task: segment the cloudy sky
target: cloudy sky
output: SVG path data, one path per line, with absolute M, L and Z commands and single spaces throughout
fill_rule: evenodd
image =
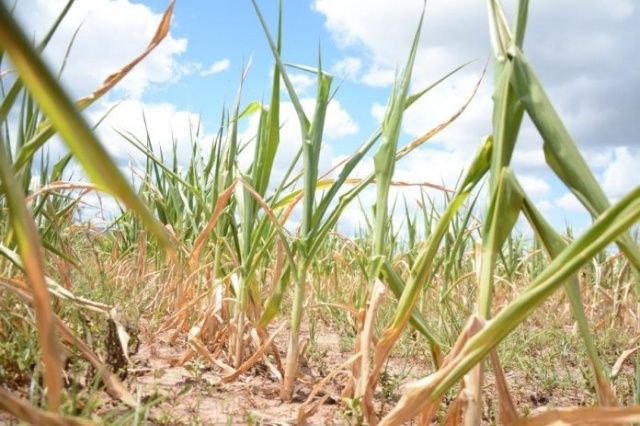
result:
M 610 198 L 616 199 L 640 182 L 640 3 L 634 0 L 563 0 L 538 0 L 531 3 L 525 51 L 563 119 Z M 112 129 L 127 130 L 142 136 L 144 129 L 141 119 L 143 109 L 154 141 L 168 147 L 172 133 L 188 152 L 190 125 L 200 122 L 204 136 L 215 133 L 223 105 L 232 103 L 243 65 L 252 60 L 243 103 L 268 98 L 273 61 L 249 0 L 177 0 L 171 33 L 162 44 L 112 92 L 87 113 L 95 121 L 117 102 L 121 102 L 101 127 L 100 136 L 122 166 L 131 161 L 132 152 Z M 288 62 L 315 66 L 320 45 L 324 67 L 329 69 L 342 83 L 329 112 L 321 167 L 327 168 L 351 152 L 375 130 L 383 113 L 396 69 L 403 64 L 422 8 L 422 0 L 389 1 L 383 0 L 284 0 L 284 58 Z M 477 0 L 429 0 L 412 85 L 416 91 L 463 63 L 475 61 L 421 100 L 404 116 L 402 142 L 407 142 L 451 116 L 469 96 L 490 53 L 485 2 Z M 142 51 L 155 30 L 167 1 L 78 0 L 45 54 L 53 67 L 58 68 L 73 33 L 81 26 L 64 72 L 64 82 L 75 98 L 90 93 L 108 75 Z M 397 165 L 396 179 L 411 182 L 434 182 L 452 186 L 490 128 L 492 75 L 485 78 L 475 99 L 462 117 L 423 148 Z M 535 129 L 526 122 L 513 161 L 522 184 L 541 209 L 561 228 L 567 222 L 581 229 L 588 221 L 579 203 L 547 169 Z M 35 40 L 43 34 L 64 4 L 63 0 L 18 0 L 17 14 Z M 282 171 L 299 143 L 297 125 L 290 103 L 283 104 L 283 143 L 277 166 Z M 313 108 L 314 76 L 292 71 L 292 77 L 306 107 Z M 277 2 L 261 0 L 259 4 L 274 29 Z M 251 117 L 242 126 L 244 138 L 249 138 L 257 122 Z M 357 171 L 362 176 L 373 168 L 369 161 Z M 345 219 L 356 222 L 358 213 L 352 210 Z M 506 11 L 513 12 L 515 1 L 505 1 Z M 372 203 L 372 194 L 365 194 L 364 205 Z

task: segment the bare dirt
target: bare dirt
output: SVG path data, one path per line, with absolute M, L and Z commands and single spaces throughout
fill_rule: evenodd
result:
M 211 365 L 197 356 L 179 366 L 175 362 L 184 352 L 187 344 L 181 337 L 172 342 L 169 334 L 140 333 L 141 343 L 129 366 L 125 382 L 129 390 L 143 401 L 146 420 L 141 424 L 158 425 L 225 425 L 248 424 L 281 425 L 297 424 L 298 414 L 314 385 L 353 355 L 352 343 L 335 330 L 325 329 L 315 337 L 313 348 L 308 350 L 300 372 L 301 376 L 292 402 L 282 402 L 279 396 L 280 379 L 261 361 L 231 383 L 219 383 L 223 373 L 218 366 Z M 568 378 L 562 387 L 543 383 L 537 375 L 523 369 L 506 369 L 505 376 L 516 407 L 521 415 L 534 413 L 552 407 L 590 405 L 594 403 L 592 392 L 585 388 L 583 370 L 563 360 L 559 361 L 548 374 L 565 373 Z M 415 379 L 425 377 L 433 370 L 428 356 L 416 347 L 416 356 L 393 357 L 389 360 L 376 395 L 376 407 L 380 416 L 389 410 L 399 398 L 406 384 Z M 350 423 L 348 403 L 340 397 L 346 381 L 346 373 L 331 380 L 313 400 L 326 399 L 306 421 L 312 425 L 342 425 Z M 483 424 L 496 424 L 495 386 L 492 375 L 488 373 L 484 387 Z M 105 394 L 103 403 L 94 413 L 97 419 L 106 418 L 123 419 L 128 411 L 113 404 Z M 287 332 L 282 332 L 275 341 L 283 359 Z M 14 419 L 0 413 L 0 424 L 18 424 Z M 632 375 L 632 365 L 626 365 L 621 374 Z M 547 355 L 542 350 L 535 360 L 544 362 Z M 616 393 L 629 393 L 622 388 L 618 388 Z M 451 402 L 451 397 L 444 399 L 444 406 Z M 119 424 L 132 424 L 126 419 Z M 302 339 L 309 336 L 305 331 Z M 415 345 L 425 346 L 422 341 Z
M 257 364 L 235 381 L 219 385 L 220 371 L 198 362 L 180 366 L 172 366 L 171 359 L 179 355 L 185 346 L 181 343 L 169 344 L 161 338 L 152 345 L 143 343 L 138 354 L 131 360 L 138 366 L 130 371 L 135 376 L 128 380 L 132 388 L 139 388 L 143 395 L 153 395 L 161 400 L 150 409 L 150 423 L 179 425 L 184 424 L 263 424 L 282 425 L 295 424 L 299 412 L 313 385 L 322 379 L 327 371 L 320 371 L 303 364 L 301 371 L 302 377 L 291 402 L 282 402 L 279 396 L 280 384 L 278 378 L 262 364 Z M 306 422 L 310 424 L 339 425 L 348 423 L 340 400 L 341 384 L 339 379 L 329 383 L 320 395 L 329 397 Z M 352 354 L 336 350 L 339 346 L 339 335 L 324 335 L 317 338 L 316 348 L 321 366 L 337 366 Z M 278 347 L 284 347 L 284 342 L 279 342 Z

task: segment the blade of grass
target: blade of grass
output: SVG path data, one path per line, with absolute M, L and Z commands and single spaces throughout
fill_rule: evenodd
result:
M 154 50 L 168 34 L 175 0 L 171 0 L 152 39 L 144 52 L 139 55 L 119 70 L 106 78 L 102 85 L 89 95 L 76 101 L 75 106 L 82 110 L 85 109 L 103 96 L 128 74 L 132 69 Z M 37 133 L 27 142 L 26 142 L 17 155 L 13 165 L 15 171 L 17 172 L 21 170 L 35 154 L 37 150 L 45 144 L 55 133 L 56 125 L 52 122 L 45 122 L 40 127 Z M 27 41 L 25 45 L 30 46 Z
M 511 84 L 518 95 L 532 121 L 542 136 L 544 143 L 544 151 L 547 163 L 591 214 L 594 219 L 610 206 L 608 199 L 578 150 L 576 145 L 545 92 L 533 69 L 519 49 L 514 48 L 512 59 L 514 69 Z M 625 253 L 637 272 L 640 271 L 640 250 L 628 235 L 622 235 L 617 243 L 621 251 Z
M 427 240 L 424 249 L 417 255 L 415 266 L 411 271 L 409 279 L 403 290 L 391 322 L 382 333 L 376 347 L 374 364 L 370 378 L 370 384 L 377 383 L 380 371 L 391 350 L 407 323 L 415 306 L 420 289 L 427 285 L 435 255 L 454 215 L 472 191 L 488 171 L 492 152 L 492 137 L 487 137 L 482 147 L 476 156 L 459 187 L 456 194 L 447 206 Z
M 171 240 L 161 223 L 157 221 L 142 201 L 138 198 L 85 121 L 50 71 L 39 57 L 17 24 L 4 5 L 0 3 L 0 45 L 8 54 L 25 84 L 63 138 L 70 150 L 76 157 L 90 178 L 97 184 L 120 199 L 129 207 L 139 215 L 148 228 L 169 251 L 171 250 Z
M 49 409 L 56 412 L 60 404 L 62 391 L 62 364 L 60 358 L 59 345 L 54 326 L 49 294 L 45 278 L 45 268 L 42 245 L 32 216 L 26 205 L 23 193 L 13 174 L 5 149 L 0 149 L 0 179 L 2 183 L 10 215 L 10 221 L 22 260 L 23 267 L 32 291 L 38 338 L 42 353 L 42 360 L 45 368 L 44 375 Z M 0 4 L 0 16 L 3 12 L 4 6 Z
M 617 203 L 603 213 L 585 233 L 575 240 L 554 259 L 551 263 L 520 296 L 500 311 L 485 327 L 469 340 L 451 363 L 434 374 L 411 385 L 396 407 L 379 423 L 383 426 L 397 424 L 407 421 L 435 401 L 456 383 L 468 371 L 488 355 L 490 351 L 528 316 L 588 260 L 617 238 L 640 220 L 640 187 L 637 187 Z

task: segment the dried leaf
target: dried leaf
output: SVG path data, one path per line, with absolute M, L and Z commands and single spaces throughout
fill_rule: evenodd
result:
M 640 345 L 631 349 L 629 349 L 623 352 L 616 361 L 613 366 L 611 372 L 611 376 L 613 377 L 617 377 L 625 361 L 632 355 L 640 349 Z
M 271 346 L 276 336 L 283 330 L 286 323 L 283 323 L 267 340 L 254 354 L 231 374 L 225 376 L 221 379 L 221 383 L 227 383 L 234 380 L 254 365 L 261 359 L 264 354 Z
M 500 364 L 500 361 L 496 349 L 490 352 L 490 359 L 496 384 L 496 392 L 499 405 L 499 414 L 500 422 L 505 425 L 510 424 L 518 420 L 518 416 L 516 408 L 508 388 L 504 372 Z
M 406 387 L 406 391 L 396 406 L 380 421 L 379 426 L 388 426 L 401 424 L 410 420 L 419 412 L 435 413 L 437 406 L 437 400 L 424 405 L 424 395 L 429 395 L 439 383 L 442 377 L 446 377 L 448 373 L 456 367 L 455 361 L 469 339 L 480 331 L 485 325 L 484 320 L 476 315 L 473 315 L 468 321 L 451 351 L 444 360 L 440 370 L 422 379 L 409 383 Z
M 234 182 L 219 195 L 215 205 L 214 210 L 208 223 L 195 240 L 189 262 L 192 269 L 193 270 L 197 269 L 197 264 L 202 250 L 211 232 L 215 226 L 221 214 L 226 207 L 230 198 L 233 193 L 236 186 L 236 182 Z
M 513 426 L 541 426 L 600 425 L 625 424 L 640 422 L 640 405 L 636 405 L 625 407 L 570 407 L 553 409 L 528 417 L 522 419 L 514 423 Z
M 386 287 L 379 279 L 375 279 L 368 308 L 365 317 L 364 324 L 360 338 L 360 351 L 362 354 L 360 361 L 359 377 L 356 384 L 355 397 L 358 398 L 362 397 L 363 414 L 368 423 L 375 424 L 377 420 L 373 403 L 373 397 L 375 385 L 369 387 L 369 374 L 371 361 L 369 353 L 373 338 L 373 331 L 377 312 L 385 294 Z
M 115 323 L 118 338 L 121 348 L 123 354 L 128 363 L 130 361 L 128 353 L 129 352 L 128 345 L 130 338 L 129 334 L 127 333 L 126 329 L 120 320 L 119 315 L 115 308 L 112 308 L 109 313 L 110 318 Z
M 297 424 L 304 424 L 305 420 L 326 400 L 329 395 L 327 395 L 314 403 L 311 403 L 313 399 L 327 383 L 350 365 L 354 363 L 362 356 L 362 352 L 358 352 L 342 363 L 316 384 L 315 384 L 306 400 L 299 409 L 297 419 Z
M 100 87 L 96 89 L 93 93 L 77 101 L 76 104 L 79 109 L 83 109 L 105 94 L 121 80 L 140 62 L 156 48 L 169 32 L 171 19 L 175 3 L 175 0 L 172 0 L 166 10 L 152 39 L 145 50 L 138 56 L 119 70 L 113 73 L 106 78 Z
M 43 426 L 87 426 L 96 425 L 92 421 L 84 419 L 69 417 L 63 417 L 58 414 L 44 411 L 24 400 L 16 397 L 0 386 L 0 409 L 23 421 L 34 425 Z

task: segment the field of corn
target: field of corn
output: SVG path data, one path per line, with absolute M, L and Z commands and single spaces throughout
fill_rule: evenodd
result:
M 409 91 L 422 20 L 417 25 L 412 47 L 394 82 L 380 127 L 350 156 L 328 172 L 319 167 L 326 113 L 337 86 L 320 62 L 301 69 L 316 77 L 316 98 L 312 115 L 305 111 L 288 74 L 292 69 L 281 56 L 281 21 L 267 24 L 255 0 L 255 14 L 270 47 L 274 64 L 268 100 L 260 102 L 243 99 L 241 82 L 235 102 L 224 110 L 213 145 L 205 150 L 195 134 L 188 163 L 180 164 L 175 150 L 166 153 L 149 137 L 144 140 L 122 131 L 123 140 L 145 155 L 141 169 L 124 170 L 116 166 L 81 112 L 110 90 L 163 41 L 169 30 L 174 2 L 170 3 L 147 49 L 85 97 L 73 101 L 60 85 L 58 70 L 49 69 L 40 56 L 74 2 L 70 0 L 44 38 L 32 44 L 5 1 L 0 1 L 0 414 L 1 424 L 70 425 L 110 424 L 466 424 L 640 424 L 640 252 L 638 236 L 640 185 L 612 205 L 577 147 L 523 51 L 529 1 L 520 0 L 511 24 L 497 0 L 487 0 L 494 81 L 481 80 L 478 84 L 493 85 L 492 133 L 478 141 L 477 154 L 453 188 L 423 186 L 417 211 L 392 197 L 395 164 L 456 120 L 474 98 L 461 99 L 458 113 L 404 146 L 399 141 L 404 111 L 450 75 L 416 93 Z M 541 138 L 548 167 L 590 212 L 594 222 L 578 235 L 554 228 L 525 193 L 510 163 L 525 114 L 532 121 Z M 286 174 L 275 180 L 274 159 L 279 149 L 281 125 L 280 107 L 284 93 L 295 108 L 302 144 Z M 362 206 L 367 222 L 353 236 L 336 232 L 342 213 L 369 187 L 376 189 L 375 207 Z M 117 199 L 119 211 L 103 212 L 98 201 L 90 210 L 108 219 L 99 226 L 86 215 L 88 200 Z M 256 114 L 260 125 L 250 141 L 240 138 L 239 125 Z M 375 168 L 370 177 L 355 179 L 353 170 L 372 154 Z M 51 159 L 47 146 L 58 134 L 69 154 Z M 530 239 L 515 226 L 524 217 L 534 233 Z M 72 165 L 83 169 L 83 178 L 68 172 Z M 247 168 L 238 158 L 248 152 L 252 160 Z

